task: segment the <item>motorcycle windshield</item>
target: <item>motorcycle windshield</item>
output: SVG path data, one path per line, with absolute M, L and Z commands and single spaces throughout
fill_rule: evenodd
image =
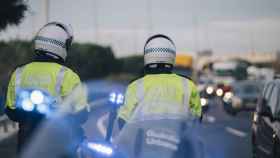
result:
M 162 103 L 158 101 L 154 103 L 141 103 L 136 109 L 130 121 L 129 120 L 116 138 L 115 137 L 114 143 L 118 148 L 126 157 L 137 158 L 152 158 L 160 156 L 162 158 L 178 158 L 183 157 L 194 158 L 202 156 L 201 149 L 201 144 L 198 139 L 195 135 L 198 124 L 198 120 L 186 109 L 180 105 L 172 104 Z

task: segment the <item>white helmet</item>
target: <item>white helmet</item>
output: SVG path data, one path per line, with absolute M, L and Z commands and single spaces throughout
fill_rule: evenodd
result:
M 169 64 L 173 66 L 175 62 L 176 52 L 176 48 L 174 43 L 168 36 L 160 34 L 158 34 L 149 38 L 146 43 L 144 47 L 144 62 L 145 66 L 147 65 L 160 63 Z
M 67 56 L 67 52 L 72 44 L 73 36 L 73 32 L 71 27 L 58 22 L 50 22 L 41 28 L 37 34 L 35 38 L 35 50 L 47 52 L 50 55 L 57 58 L 61 58 L 65 61 Z

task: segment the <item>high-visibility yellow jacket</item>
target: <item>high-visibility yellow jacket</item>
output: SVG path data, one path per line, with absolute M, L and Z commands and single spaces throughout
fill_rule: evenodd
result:
M 175 74 L 151 74 L 143 77 L 133 82 L 128 86 L 125 97 L 125 102 L 123 106 L 119 109 L 118 117 L 128 122 L 131 118 L 133 113 L 138 105 L 145 104 L 152 105 L 150 110 L 157 113 L 167 113 L 172 112 L 172 107 L 177 106 L 176 108 L 180 110 L 180 107 L 184 111 L 188 111 L 194 116 L 200 117 L 201 115 L 200 95 L 194 83 L 190 80 L 186 78 L 179 76 Z M 162 106 L 159 104 L 166 104 L 171 107 L 168 109 L 161 109 Z
M 15 110 L 16 108 L 15 104 L 17 89 L 32 88 L 36 88 L 45 90 L 55 97 L 59 97 L 63 99 L 64 98 L 71 94 L 72 90 L 82 84 L 81 83 L 79 76 L 70 69 L 66 67 L 56 63 L 50 62 L 33 62 L 18 68 L 14 71 L 10 80 L 7 93 L 6 104 L 6 108 L 10 110 Z M 78 100 L 72 109 L 74 113 L 84 110 L 88 110 L 87 95 L 85 89 L 80 94 L 79 92 Z

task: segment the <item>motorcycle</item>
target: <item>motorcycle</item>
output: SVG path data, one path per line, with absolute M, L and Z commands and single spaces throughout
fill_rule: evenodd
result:
M 120 106 L 115 106 L 111 112 L 109 118 L 109 124 L 107 130 L 108 133 L 104 142 L 89 142 L 85 141 L 82 145 L 81 149 L 83 153 L 84 158 L 152 158 L 160 156 L 162 158 L 182 158 L 186 157 L 191 158 L 204 158 L 203 143 L 196 135 L 197 126 L 199 125 L 199 119 L 194 117 L 190 112 L 183 110 L 177 106 L 172 107 L 168 104 L 164 103 L 159 105 L 161 110 L 154 112 L 150 110 L 152 108 L 160 104 L 153 103 L 143 104 L 138 106 L 132 116 L 132 119 L 128 122 L 126 124 L 117 136 L 111 139 L 112 133 L 111 133 L 114 122 L 116 118 L 116 113 L 119 107 Z M 162 111 L 169 111 L 163 114 Z

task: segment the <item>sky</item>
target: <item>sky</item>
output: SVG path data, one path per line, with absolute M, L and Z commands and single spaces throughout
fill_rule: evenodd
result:
M 210 49 L 217 53 L 237 53 L 260 52 L 273 52 L 280 49 L 280 0 L 49 0 L 49 21 L 58 21 L 70 24 L 74 30 L 74 40 L 77 42 L 94 42 L 106 46 L 111 46 L 118 57 L 143 53 L 143 46 L 147 38 L 152 35 L 158 33 L 162 33 L 171 37 L 174 41 L 177 47 L 177 52 L 195 54 L 195 52 Z M 4 31 L 0 32 L 0 39 L 9 40 L 18 38 L 25 39 L 30 39 L 35 35 L 39 28 L 47 22 L 46 9 L 46 0 L 27 0 L 29 8 L 22 23 L 18 26 L 12 26 Z

